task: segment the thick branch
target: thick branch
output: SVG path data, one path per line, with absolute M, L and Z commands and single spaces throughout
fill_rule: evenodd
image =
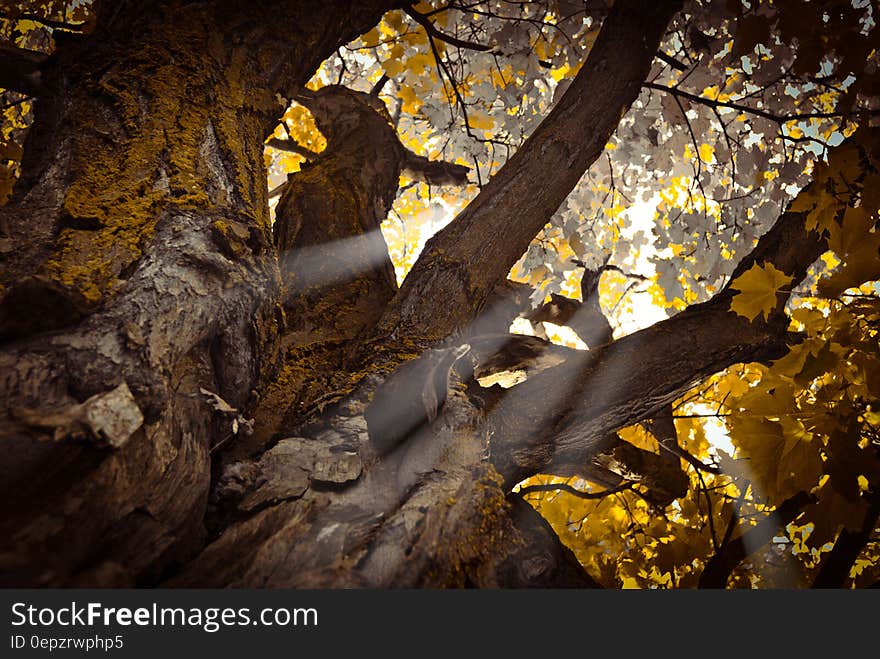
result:
M 469 168 L 465 166 L 443 161 L 433 161 L 405 149 L 404 154 L 404 169 L 407 174 L 430 185 L 442 186 L 447 185 L 462 185 L 467 184 Z
M 780 310 L 765 323 L 760 316 L 751 322 L 731 312 L 728 307 L 735 292 L 728 287 L 709 302 L 694 306 L 665 321 L 569 360 L 566 364 L 548 370 L 511 389 L 493 412 L 496 468 L 513 483 L 529 475 L 553 468 L 554 463 L 569 465 L 587 462 L 611 432 L 651 416 L 674 400 L 696 382 L 736 362 L 765 360 L 784 354 L 788 318 Z M 785 213 L 735 271 L 734 278 L 757 262 L 768 261 L 800 282 L 810 264 L 825 250 L 825 241 L 815 233 L 805 231 L 805 214 Z M 780 294 L 778 309 L 782 307 L 786 294 Z
M 862 527 L 856 531 L 845 529 L 841 531 L 832 550 L 824 560 L 817 576 L 812 584 L 812 588 L 842 588 L 849 577 L 852 567 L 862 550 L 868 542 L 880 516 L 880 493 L 874 493 L 869 499 L 869 507 L 866 512 Z
M 469 342 L 476 361 L 475 375 L 479 378 L 506 371 L 523 371 L 532 374 L 560 364 L 577 352 L 573 349 L 557 345 L 538 337 L 514 334 L 487 334 L 470 338 Z
M 593 579 L 582 567 L 572 551 L 562 544 L 551 526 L 535 509 L 515 494 L 507 498 L 511 507 L 509 513 L 511 519 L 524 542 L 513 550 L 509 558 L 497 570 L 498 585 L 503 588 L 601 588 L 600 584 Z
M 46 91 L 41 78 L 40 68 L 47 58 L 43 53 L 19 48 L 8 42 L 0 42 L 0 88 L 14 91 L 33 96 L 40 95 Z
M 430 341 L 462 329 L 480 312 L 494 289 L 567 196 L 590 165 L 601 155 L 621 116 L 635 100 L 648 73 L 667 23 L 680 5 L 676 2 L 653 3 L 641 0 L 620 0 L 614 4 L 582 69 L 559 103 L 516 153 L 450 226 L 431 239 L 378 327 L 379 334 Z M 436 305 L 438 298 L 447 301 L 441 308 Z M 431 337 L 424 337 L 425 328 L 430 328 Z
M 778 532 L 797 517 L 805 506 L 814 501 L 815 497 L 805 492 L 800 492 L 783 502 L 777 509 L 756 525 L 722 547 L 707 563 L 699 579 L 699 588 L 724 588 L 732 571 L 749 555 L 767 543 Z

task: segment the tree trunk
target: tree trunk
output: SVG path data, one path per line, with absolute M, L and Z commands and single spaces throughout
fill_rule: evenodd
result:
M 585 65 L 557 107 L 464 213 L 433 241 L 398 292 L 377 224 L 386 216 L 402 168 L 436 170 L 404 150 L 369 96 L 334 87 L 308 93 L 302 86 L 323 59 L 400 2 L 239 2 L 169 2 L 101 2 L 94 34 L 63 46 L 41 67 L 41 97 L 16 193 L 0 214 L 0 226 L 16 248 L 0 271 L 0 437 L 3 441 L 2 583 L 9 585 L 145 585 L 273 587 L 596 586 L 535 512 L 509 493 L 514 482 L 543 470 L 579 474 L 619 428 L 654 415 L 696 380 L 740 360 L 775 357 L 787 339 L 781 314 L 751 324 L 729 312 L 731 291 L 643 332 L 580 354 L 505 335 L 474 337 L 469 333 L 512 265 L 605 146 L 620 117 L 635 100 L 677 3 L 616 0 Z M 269 220 L 262 147 L 289 98 L 311 106 L 329 147 L 286 184 L 273 232 Z M 794 214 L 767 235 L 741 269 L 762 258 L 799 278 L 825 244 Z M 473 375 L 510 364 L 524 358 L 538 374 L 506 394 L 479 386 Z M 546 170 L 561 173 L 536 194 L 531 184 Z
M 266 176 L 262 163 L 263 141 L 280 115 L 279 96 L 291 98 L 332 50 L 372 26 L 393 2 L 297 2 L 280 12 L 277 3 L 228 1 L 212 3 L 99 2 L 94 33 L 61 46 L 42 71 L 42 84 L 51 91 L 38 102 L 17 189 L 0 216 L 0 225 L 14 248 L 2 264 L 0 422 L 4 440 L 2 540 L 4 584 L 134 583 L 154 581 L 168 563 L 186 557 L 202 543 L 212 446 L 232 434 L 233 416 L 216 411 L 200 390 L 216 393 L 236 409 L 246 405 L 262 377 L 274 367 L 280 312 L 280 288 L 267 207 Z

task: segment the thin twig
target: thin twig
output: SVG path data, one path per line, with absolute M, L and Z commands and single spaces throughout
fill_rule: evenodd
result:
M 518 490 L 521 496 L 535 492 L 562 491 L 582 499 L 600 499 L 606 496 L 628 490 L 632 488 L 633 483 L 627 482 L 614 488 L 608 489 L 598 492 L 586 492 L 575 488 L 565 483 L 559 483 L 539 484 L 527 486 Z
M 643 87 L 669 93 L 676 97 L 682 98 L 713 108 L 727 108 L 761 117 L 778 124 L 782 124 L 794 121 L 810 119 L 838 119 L 847 116 L 855 116 L 862 115 L 875 116 L 880 115 L 880 109 L 862 110 L 856 110 L 846 115 L 839 112 L 828 112 L 800 113 L 788 115 L 777 115 L 764 110 L 736 103 L 715 100 L 687 92 L 676 87 L 650 82 L 644 82 Z
M 406 7 L 403 11 L 424 28 L 428 35 L 449 44 L 459 48 L 468 49 L 483 52 L 491 51 L 491 46 L 471 42 L 457 38 L 441 31 L 424 15 L 416 11 L 410 7 Z

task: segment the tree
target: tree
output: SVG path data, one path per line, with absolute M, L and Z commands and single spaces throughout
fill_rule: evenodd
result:
M 878 180 L 876 3 L 854 2 L 495 2 L 180 0 L 75 3 L 56 0 L 3 4 L 0 248 L 0 433 L 3 443 L 2 583 L 62 586 L 683 586 L 868 585 L 878 578 L 880 496 Z

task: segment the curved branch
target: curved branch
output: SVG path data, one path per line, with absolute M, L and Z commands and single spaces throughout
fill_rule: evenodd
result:
M 575 488 L 570 485 L 563 483 L 551 483 L 530 485 L 522 488 L 517 492 L 521 495 L 524 495 L 539 492 L 552 492 L 561 491 L 579 498 L 589 500 L 601 499 L 605 497 L 631 488 L 633 484 L 630 482 L 626 482 L 616 487 L 597 492 L 588 492 Z

